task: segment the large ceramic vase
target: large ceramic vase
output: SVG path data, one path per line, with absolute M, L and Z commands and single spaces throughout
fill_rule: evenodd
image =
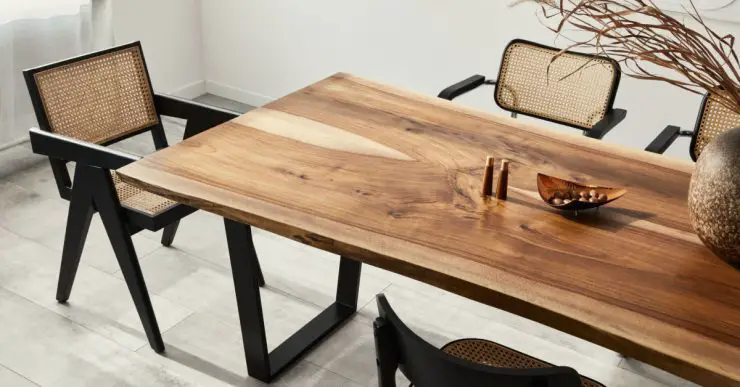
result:
M 696 164 L 696 168 L 691 180 L 688 201 L 691 222 L 693 227 L 703 243 L 711 249 L 713 253 L 736 268 L 740 270 L 740 128 L 736 128 L 719 135 L 704 148 Z

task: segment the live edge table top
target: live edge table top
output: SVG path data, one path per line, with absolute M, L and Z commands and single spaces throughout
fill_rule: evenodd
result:
M 162 196 L 438 286 L 453 292 L 548 325 L 705 385 L 740 385 L 740 273 L 714 256 L 691 231 L 686 202 L 692 164 L 663 157 L 468 109 L 441 99 L 419 95 L 346 74 L 337 74 L 118 170 L 123 180 Z M 596 211 L 565 215 L 546 205 L 537 195 L 536 176 L 538 172 L 573 180 L 629 189 L 628 195 Z M 484 199 L 479 195 L 486 156 L 510 159 L 509 200 Z

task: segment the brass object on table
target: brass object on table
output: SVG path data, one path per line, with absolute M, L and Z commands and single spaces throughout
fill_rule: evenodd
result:
M 560 210 L 572 211 L 576 211 L 595 208 L 611 202 L 618 199 L 627 193 L 625 189 L 621 189 L 589 185 L 585 185 L 546 175 L 540 173 L 537 177 L 538 190 L 542 199 L 551 206 Z
M 486 165 L 484 171 L 481 192 L 481 196 L 486 197 L 491 196 L 493 193 L 494 157 L 488 156 L 486 161 Z
M 497 199 L 502 200 L 506 200 L 507 196 L 508 186 L 508 169 L 509 161 L 504 159 L 502 162 L 500 171 L 498 177 L 496 186 L 496 190 L 495 194 Z

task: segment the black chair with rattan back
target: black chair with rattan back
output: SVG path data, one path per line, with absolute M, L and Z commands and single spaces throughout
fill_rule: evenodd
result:
M 144 229 L 155 231 L 163 229 L 162 244 L 168 246 L 172 243 L 180 220 L 196 210 L 122 182 L 115 170 L 140 158 L 136 156 L 104 147 L 135 135 L 151 131 L 156 150 L 168 146 L 160 115 L 186 119 L 185 138 L 237 117 L 236 113 L 153 92 L 140 44 L 136 42 L 24 71 L 24 75 L 40 129 L 30 129 L 30 136 L 33 152 L 48 156 L 60 196 L 70 202 L 56 297 L 59 302 L 65 303 L 70 295 L 91 221 L 95 212 L 99 214 L 114 251 L 150 344 L 155 351 L 163 352 L 164 345 L 135 251 L 131 236 Z M 75 162 L 74 179 L 70 176 L 66 165 Z M 259 280 L 263 282 L 260 271 Z
M 689 151 L 692 160 L 696 161 L 706 145 L 719 135 L 730 129 L 740 127 L 740 115 L 722 104 L 717 98 L 707 93 L 703 99 L 695 127 L 693 131 L 684 131 L 680 127 L 671 125 L 666 127 L 648 146 L 645 150 L 655 153 L 664 153 L 674 142 L 678 137 L 691 137 L 691 141 Z
M 474 75 L 443 90 L 438 96 L 444 99 L 451 100 L 483 85 L 495 85 L 494 99 L 498 106 L 510 112 L 514 118 L 521 114 L 573 127 L 582 130 L 584 135 L 597 139 L 601 139 L 627 116 L 626 110 L 612 108 L 621 78 L 621 70 L 618 64 L 610 58 L 568 51 L 564 52 L 559 49 L 524 40 L 518 39 L 509 43 L 504 52 L 497 79 L 488 79 L 482 75 Z
M 580 376 L 574 369 L 567 367 L 558 367 L 493 342 L 479 339 L 466 339 L 454 341 L 439 349 L 428 343 L 417 335 L 400 320 L 383 294 L 379 294 L 376 299 L 380 316 L 374 322 L 374 330 L 379 387 L 396 387 L 395 374 L 399 369 L 414 386 L 423 387 L 446 387 L 451 386 L 484 387 L 496 386 L 519 387 L 598 387 L 603 385 L 590 379 Z

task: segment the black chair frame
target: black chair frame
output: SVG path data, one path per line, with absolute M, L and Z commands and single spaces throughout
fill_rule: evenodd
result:
M 581 378 L 574 369 L 567 367 L 560 367 L 529 369 L 517 369 L 499 368 L 475 363 L 448 354 L 426 342 L 407 327 L 394 312 L 384 295 L 380 293 L 377 297 L 379 316 L 373 323 L 376 350 L 379 387 L 396 387 L 395 377 L 397 370 L 401 371 L 414 386 L 423 387 L 445 387 L 450 386 L 487 387 L 497 385 L 511 387 L 581 387 Z
M 70 202 L 56 298 L 61 303 L 66 303 L 70 296 L 92 217 L 97 212 L 100 216 L 142 323 L 150 345 L 156 352 L 161 353 L 165 348 L 133 244 L 131 237 L 144 229 L 154 231 L 164 228 L 161 243 L 166 246 L 171 245 L 181 219 L 197 210 L 181 204 L 175 205 L 153 216 L 121 205 L 110 170 L 115 170 L 139 159 L 137 156 L 107 148 L 105 146 L 151 130 L 156 150 L 166 148 L 168 144 L 160 116 L 169 116 L 186 120 L 184 139 L 237 117 L 238 113 L 201 104 L 167 95 L 153 94 L 155 108 L 160 119 L 156 125 L 142 129 L 103 144 L 94 144 L 53 133 L 47 117 L 34 76 L 37 72 L 123 49 L 140 44 L 136 42 L 24 71 L 24 75 L 40 128 L 33 128 L 29 131 L 33 153 L 48 156 L 60 196 Z M 263 287 L 264 281 L 259 262 L 255 262 L 257 282 Z M 66 165 L 71 162 L 75 163 L 74 182 L 70 176 Z
M 644 149 L 647 151 L 662 154 L 674 143 L 677 138 L 682 137 L 691 137 L 690 150 L 689 148 L 690 155 L 693 161 L 697 161 L 698 157 L 696 153 L 696 143 L 704 117 L 707 105 L 710 99 L 709 94 L 705 94 L 702 100 L 700 111 L 697 116 L 697 120 L 693 131 L 687 131 L 677 126 L 669 125 Z
M 587 129 L 565 122 L 526 113 L 521 111 L 511 110 L 503 107 L 496 97 L 494 99 L 497 105 L 503 109 L 511 112 L 511 117 L 516 118 L 520 114 L 568 126 L 582 130 L 585 136 L 596 139 L 601 139 L 610 131 L 625 119 L 627 114 L 626 110 L 613 108 L 616 95 L 621 78 L 621 72 L 617 72 L 615 76 L 614 86 L 609 98 L 609 111 L 603 119 L 598 122 L 591 128 Z M 439 98 L 445 99 L 450 101 L 483 85 L 490 85 L 498 87 L 498 83 L 496 79 L 487 79 L 485 76 L 477 74 L 467 78 L 442 90 L 438 95 Z M 504 52 L 513 44 L 522 42 L 548 49 L 557 49 L 552 47 L 533 42 L 520 39 L 515 39 L 508 44 Z M 613 63 L 619 69 L 619 65 L 611 59 L 589 54 L 568 51 L 569 54 L 577 55 L 586 57 L 606 59 Z M 499 68 L 503 68 L 503 57 L 502 62 Z M 496 89 L 494 96 L 498 94 Z

